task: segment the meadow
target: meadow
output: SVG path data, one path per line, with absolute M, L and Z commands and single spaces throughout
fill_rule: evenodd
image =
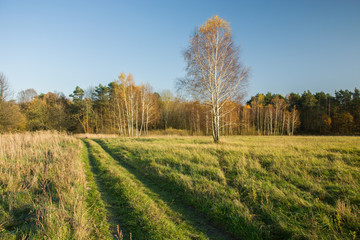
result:
M 0 239 L 99 239 L 110 235 L 104 207 L 95 183 L 93 179 L 87 157 L 87 153 L 81 141 L 76 138 L 54 132 L 40 132 L 36 133 L 14 134 L 0 135 Z
M 0 238 L 7 239 L 109 239 L 113 238 L 120 239 L 360 239 L 360 137 L 268 136 L 239 136 L 223 137 L 218 145 L 209 137 L 171 136 L 156 136 L 140 138 L 101 138 L 88 136 L 80 139 L 56 133 L 7 134 L 0 136 Z

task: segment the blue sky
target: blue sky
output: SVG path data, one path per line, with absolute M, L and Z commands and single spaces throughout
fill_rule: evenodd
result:
M 309 88 L 312 92 L 323 91 L 332 93 L 336 90 L 360 88 L 360 1 L 343 0 L 335 1 L 197 1 L 79 1 L 32 1 L 0 0 L 0 71 L 6 75 L 14 93 L 32 87 L 38 92 L 57 91 L 69 95 L 77 85 L 83 88 L 100 84 L 107 84 L 116 78 L 121 72 L 132 72 L 137 83 L 149 82 L 156 92 L 166 88 L 174 91 L 176 79 L 185 75 L 185 64 L 182 53 L 187 46 L 191 34 L 197 26 L 201 25 L 210 17 L 218 15 L 231 23 L 232 32 L 236 43 L 242 47 L 241 58 L 244 64 L 251 68 L 251 76 L 249 80 L 248 95 L 254 95 L 259 92 L 269 92 L 285 94 L 292 92 L 301 93 Z

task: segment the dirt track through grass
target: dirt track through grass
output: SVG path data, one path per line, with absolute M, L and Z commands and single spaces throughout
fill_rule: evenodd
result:
M 125 234 L 125 239 L 128 239 L 131 231 L 133 239 L 231 239 L 231 237 L 207 222 L 202 214 L 197 213 L 194 209 L 186 206 L 181 202 L 174 198 L 172 194 L 163 190 L 154 183 L 150 181 L 135 169 L 114 158 L 109 154 L 98 144 L 91 140 L 84 140 L 89 151 L 89 157 L 92 168 L 100 190 L 106 203 L 109 214 L 109 218 L 113 233 L 115 233 L 115 226 L 118 224 Z

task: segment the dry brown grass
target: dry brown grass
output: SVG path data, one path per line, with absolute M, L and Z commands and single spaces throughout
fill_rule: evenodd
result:
M 187 137 L 185 136 L 191 137 L 188 131 L 179 129 L 177 129 L 169 128 L 165 130 L 151 130 L 146 134 L 143 132 L 141 136 L 143 138 L 149 138 L 168 137 L 170 138 L 175 137 Z M 84 139 L 91 139 L 112 138 L 120 138 L 118 137 L 127 138 L 133 138 L 131 137 L 125 136 L 121 136 L 117 134 L 105 134 L 85 133 L 81 133 L 79 134 L 75 134 L 73 135 L 77 138 Z
M 0 135 L 0 238 L 6 239 L 27 237 L 32 238 L 67 239 L 73 238 L 78 239 L 87 239 L 90 222 L 86 212 L 85 195 L 86 180 L 80 156 L 82 145 L 78 139 L 67 135 L 54 132 L 34 132 L 36 133 L 13 134 Z
M 73 135 L 77 138 L 82 139 L 86 138 L 84 139 L 91 139 L 108 138 L 117 138 L 120 136 L 116 134 L 100 134 L 84 133 L 80 133 L 82 134 L 77 134 Z

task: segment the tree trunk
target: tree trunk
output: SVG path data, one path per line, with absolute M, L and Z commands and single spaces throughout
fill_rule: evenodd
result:
M 212 119 L 213 125 L 213 138 L 215 143 L 218 143 L 219 141 L 219 133 L 220 125 L 219 108 L 219 104 L 217 103 L 216 102 L 214 107 L 213 105 L 213 112 L 212 116 L 213 120 Z

